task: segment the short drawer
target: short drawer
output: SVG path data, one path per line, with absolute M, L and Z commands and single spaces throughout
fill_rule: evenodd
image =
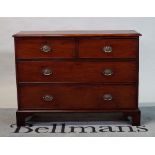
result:
M 19 101 L 20 109 L 50 109 L 61 110 L 74 109 L 78 110 L 87 109 L 110 109 L 108 110 L 117 109 L 130 109 L 135 108 L 137 107 L 136 92 L 136 87 L 133 85 L 77 85 L 51 84 L 46 84 L 44 85 L 27 85 L 19 86 Z
M 73 57 L 75 48 L 75 43 L 74 39 L 70 38 L 58 39 L 54 38 L 44 38 L 46 37 L 40 38 L 42 37 L 38 38 L 33 37 L 27 38 L 28 37 L 24 38 L 16 38 L 15 42 L 16 48 L 16 58 L 26 59 L 33 58 L 68 58 Z
M 130 61 L 116 62 L 90 61 L 19 61 L 17 64 L 18 81 L 21 82 L 76 82 L 80 83 L 82 82 L 86 83 L 91 82 L 136 82 L 137 80 L 137 71 L 136 62 L 134 61 Z
M 79 57 L 84 58 L 135 58 L 138 54 L 138 39 L 105 39 L 95 38 L 91 38 L 87 39 L 81 39 L 79 42 Z

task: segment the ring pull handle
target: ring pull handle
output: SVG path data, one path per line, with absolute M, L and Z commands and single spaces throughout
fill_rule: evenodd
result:
M 106 53 L 111 53 L 112 51 L 112 47 L 110 46 L 104 46 L 102 50 Z
M 107 101 L 111 101 L 113 98 L 111 94 L 104 94 L 103 97 L 104 100 Z
M 51 51 L 51 47 L 47 45 L 43 45 L 41 48 L 41 51 L 45 53 L 47 53 Z
M 48 68 L 46 68 L 42 70 L 43 75 L 46 76 L 52 75 L 52 70 Z
M 104 69 L 106 70 L 102 71 L 102 74 L 106 76 L 110 76 L 114 74 L 113 73 L 112 69 Z
M 47 102 L 49 102 L 53 100 L 55 98 L 51 95 L 45 95 L 44 97 L 43 95 L 43 100 Z

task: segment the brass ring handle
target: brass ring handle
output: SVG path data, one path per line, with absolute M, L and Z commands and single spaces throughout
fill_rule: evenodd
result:
M 104 94 L 103 97 L 104 100 L 107 101 L 111 101 L 113 98 L 111 94 Z
M 43 45 L 41 48 L 41 51 L 47 53 L 51 51 L 51 47 L 47 45 Z
M 48 68 L 46 68 L 42 70 L 43 75 L 47 76 L 52 75 L 52 70 Z
M 113 73 L 112 69 L 104 69 L 106 70 L 102 71 L 102 74 L 106 76 L 110 76 L 114 74 Z
M 110 46 L 104 46 L 102 50 L 106 53 L 111 53 L 112 51 L 112 47 Z
M 43 100 L 47 102 L 48 102 L 52 101 L 54 97 L 50 95 L 45 95 L 44 97 L 43 95 Z

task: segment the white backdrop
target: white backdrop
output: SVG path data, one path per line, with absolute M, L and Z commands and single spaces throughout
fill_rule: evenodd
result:
M 101 30 L 106 29 L 110 30 L 113 29 L 117 30 L 124 29 L 122 30 L 129 29 L 133 29 L 139 31 L 143 35 L 140 39 L 140 79 L 139 96 L 140 106 L 150 106 L 155 105 L 155 47 L 155 43 L 154 39 L 155 33 L 155 18 L 107 18 L 0 18 L 0 107 L 11 107 L 9 108 L 17 107 L 16 94 L 15 76 L 14 69 L 14 53 L 13 40 L 12 35 L 18 31 L 29 30 L 40 30 L 44 31 L 51 30 Z

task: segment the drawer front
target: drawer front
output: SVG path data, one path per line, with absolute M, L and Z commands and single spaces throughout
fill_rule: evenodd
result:
M 18 81 L 21 82 L 87 82 L 136 82 L 137 80 L 136 62 L 135 61 L 123 62 L 103 62 L 91 61 L 93 62 L 87 61 L 74 62 L 72 61 L 21 61 L 17 63 L 18 77 Z
M 84 58 L 134 58 L 137 56 L 138 52 L 138 39 L 100 39 L 96 38 L 98 39 L 81 39 L 79 42 L 79 57 Z
M 75 48 L 75 43 L 74 39 L 69 39 L 69 38 L 64 39 L 48 38 L 16 38 L 16 57 L 19 58 L 27 59 L 32 58 L 68 58 L 73 57 Z
M 46 85 L 41 85 L 19 86 L 19 95 L 20 109 L 44 109 L 63 110 L 68 109 L 68 110 L 72 109 L 76 110 L 95 109 L 110 109 L 108 110 L 117 109 L 130 109 L 135 108 L 137 107 L 136 98 L 136 87 L 133 85 L 124 85 L 120 86 L 116 85 L 66 85 L 59 84 L 52 85 L 48 84 Z

